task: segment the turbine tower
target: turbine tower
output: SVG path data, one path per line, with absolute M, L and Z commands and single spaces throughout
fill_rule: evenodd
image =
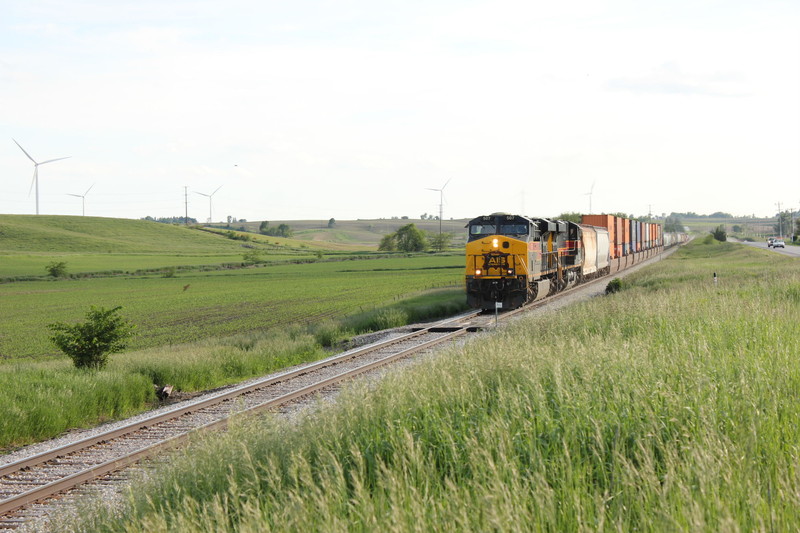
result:
M 443 208 L 443 191 L 451 179 L 450 177 L 440 189 L 426 188 L 428 190 L 436 191 L 440 192 L 440 201 L 439 208 L 440 213 L 439 218 L 439 233 L 441 236 L 442 230 Z
M 213 219 L 212 218 L 212 198 L 215 193 L 223 186 L 221 184 L 215 191 L 210 194 L 207 194 L 195 191 L 198 194 L 205 196 L 209 198 L 209 214 L 208 223 L 211 223 Z
M 68 193 L 67 194 L 71 196 L 80 197 L 82 200 L 82 216 L 85 216 L 85 198 L 89 191 L 93 188 L 94 184 L 91 185 L 86 191 L 83 195 L 74 194 Z
M 592 214 L 592 196 L 594 187 L 596 182 L 594 180 L 589 191 L 590 192 L 583 194 L 589 196 L 589 213 L 587 214 Z
M 34 164 L 34 169 L 33 178 L 31 186 L 32 190 L 35 184 L 36 192 L 36 214 L 39 215 L 39 196 L 38 173 L 38 166 L 41 165 L 52 162 L 69 158 L 70 156 L 52 159 L 40 162 L 35 161 L 28 153 L 16 140 L 12 138 L 12 139 L 23 152 Z M 29 194 L 30 196 L 30 189 Z

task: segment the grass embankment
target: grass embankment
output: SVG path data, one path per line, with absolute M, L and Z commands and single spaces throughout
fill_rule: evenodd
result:
M 122 518 L 93 514 L 81 527 L 94 531 L 569 531 L 588 530 L 647 531 L 794 530 L 800 521 L 800 425 L 800 372 L 795 358 L 800 351 L 800 272 L 797 261 L 737 245 L 693 243 L 669 259 L 631 276 L 624 291 L 540 318 L 524 319 L 502 330 L 371 386 L 355 386 L 335 405 L 292 426 L 276 419 L 242 425 L 179 456 L 144 489 L 139 486 Z
M 17 361 L 0 366 L 0 450 L 53 437 L 68 429 L 93 425 L 103 421 L 129 416 L 155 403 L 154 386 L 172 385 L 176 391 L 187 392 L 206 390 L 328 356 L 325 347 L 359 333 L 403 325 L 409 322 L 453 314 L 466 308 L 463 292 L 454 288 L 427 292 L 415 297 L 399 298 L 393 303 L 336 320 L 330 319 L 321 324 L 295 324 L 287 327 L 179 345 L 171 345 L 114 355 L 105 371 L 76 370 L 66 358 L 45 362 Z

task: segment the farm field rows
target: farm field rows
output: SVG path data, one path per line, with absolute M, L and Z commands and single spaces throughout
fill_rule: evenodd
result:
M 123 307 L 122 314 L 139 327 L 131 349 L 191 341 L 264 329 L 283 323 L 309 323 L 374 307 L 402 296 L 436 287 L 459 286 L 463 269 L 459 256 L 421 256 L 360 261 L 321 262 L 304 264 L 283 264 L 246 269 L 180 273 L 173 277 L 120 277 L 20 282 L 0 284 L 0 315 L 5 318 L 0 324 L 0 358 L 7 360 L 54 355 L 58 353 L 50 343 L 47 324 L 59 321 L 72 322 L 80 320 L 90 306 Z

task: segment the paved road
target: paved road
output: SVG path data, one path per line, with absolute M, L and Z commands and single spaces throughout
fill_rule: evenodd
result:
M 794 257 L 800 257 L 800 246 L 796 246 L 788 245 L 784 248 L 779 248 L 775 249 L 767 246 L 766 241 L 761 241 L 757 242 L 742 242 L 744 244 L 776 252 L 776 253 L 780 253 Z

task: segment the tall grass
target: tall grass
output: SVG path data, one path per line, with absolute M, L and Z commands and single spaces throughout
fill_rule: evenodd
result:
M 463 289 L 437 289 L 424 292 L 419 295 L 400 299 L 391 304 L 364 311 L 335 320 L 329 320 L 310 326 L 320 344 L 330 346 L 346 340 L 355 335 L 399 327 L 418 322 L 454 315 L 468 309 Z
M 180 456 L 144 490 L 137 489 L 123 515 L 91 514 L 77 529 L 99 531 L 711 531 L 794 530 L 800 521 L 800 371 L 795 359 L 800 350 L 800 286 L 797 262 L 740 247 L 696 244 L 678 256 L 637 274 L 624 291 L 547 316 L 527 319 L 369 387 L 353 386 L 337 403 L 292 425 L 276 419 L 242 424 L 223 436 L 206 440 Z
M 35 362 L 19 362 L 0 366 L 0 450 L 53 437 L 69 429 L 92 425 L 102 421 L 128 416 L 155 403 L 154 388 L 169 384 L 179 393 L 206 390 L 322 358 L 330 354 L 325 348 L 356 333 L 403 325 L 410 319 L 440 317 L 459 309 L 465 304 L 461 291 L 434 291 L 420 296 L 401 300 L 390 306 L 360 313 L 355 320 L 345 318 L 307 327 L 295 325 L 279 330 L 270 330 L 160 347 L 114 355 L 106 370 L 99 372 L 76 371 L 67 361 Z

